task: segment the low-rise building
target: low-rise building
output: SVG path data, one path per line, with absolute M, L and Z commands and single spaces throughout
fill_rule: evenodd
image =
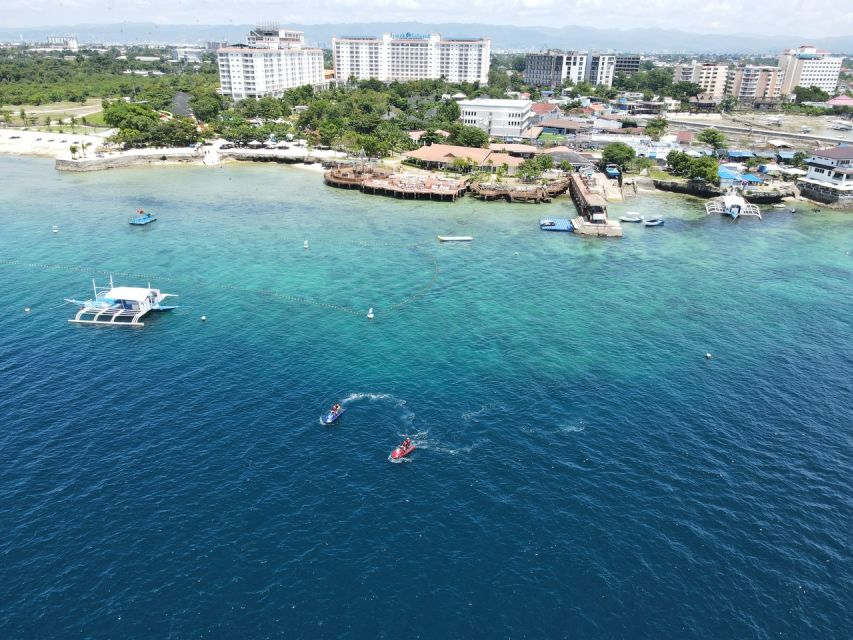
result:
M 191 64 L 199 64 L 203 61 L 203 57 L 206 52 L 206 49 L 191 47 L 177 47 L 175 50 L 173 59 L 179 62 L 185 62 Z
M 559 105 L 545 102 L 538 102 L 532 104 L 531 108 L 533 112 L 533 117 L 531 123 L 535 125 L 546 119 L 560 117 L 562 112 Z
M 464 125 L 475 126 L 487 132 L 491 137 L 504 138 L 520 138 L 531 125 L 534 113 L 532 107 L 533 103 L 529 100 L 507 100 L 478 98 L 473 100 L 463 100 L 458 102 L 461 112 L 460 119 Z
M 809 198 L 827 203 L 837 203 L 849 207 L 853 207 L 853 146 L 839 146 L 815 151 L 806 161 L 808 171 L 806 176 L 798 180 L 798 186 L 802 194 Z

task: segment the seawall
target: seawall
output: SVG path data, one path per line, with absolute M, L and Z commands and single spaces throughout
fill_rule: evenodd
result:
M 56 159 L 55 168 L 60 171 L 84 172 L 143 165 L 156 165 L 182 163 L 199 163 L 203 162 L 203 156 L 194 151 L 183 151 L 177 152 L 169 150 L 161 153 L 131 154 L 79 159 L 75 160 L 69 159 Z

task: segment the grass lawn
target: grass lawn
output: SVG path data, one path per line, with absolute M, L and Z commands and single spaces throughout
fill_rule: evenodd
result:
M 53 120 L 64 120 L 74 116 L 78 121 L 84 116 L 89 120 L 94 118 L 96 114 L 100 114 L 102 98 L 90 98 L 84 103 L 66 101 L 36 105 L 6 105 L 0 106 L 0 111 L 10 112 L 12 126 L 31 125 L 31 117 L 37 118 L 36 126 L 44 124 L 45 117 L 49 117 Z M 27 115 L 28 122 L 22 122 L 20 115 L 22 108 Z

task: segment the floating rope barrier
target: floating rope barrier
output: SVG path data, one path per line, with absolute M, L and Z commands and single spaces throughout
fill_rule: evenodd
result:
M 338 311 L 359 317 L 363 315 L 364 311 L 349 307 L 320 301 L 312 297 L 293 295 L 270 290 L 259 290 L 209 282 L 199 278 L 177 276 L 170 274 L 139 273 L 104 269 L 77 265 L 52 264 L 6 259 L 0 259 L 0 265 L 35 269 L 52 270 L 139 279 L 150 281 L 188 282 L 197 286 L 216 288 L 243 294 L 257 295 L 310 306 Z M 427 294 L 436 283 L 440 270 L 436 257 L 424 250 L 424 242 L 405 246 L 430 258 L 432 262 L 433 272 L 429 283 L 414 293 L 384 308 L 379 306 L 373 307 L 378 311 L 394 312 Z M 368 247 L 380 247 L 399 246 L 392 243 L 373 243 L 368 241 L 356 242 L 324 242 L 323 244 L 353 245 Z

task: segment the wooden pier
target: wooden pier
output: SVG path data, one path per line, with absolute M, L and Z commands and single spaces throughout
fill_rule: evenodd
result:
M 445 178 L 430 174 L 394 173 L 385 168 L 368 166 L 344 166 L 331 169 L 323 174 L 326 184 L 337 188 L 356 189 L 371 195 L 381 195 L 406 199 L 422 199 L 438 201 L 454 201 L 464 195 L 467 188 L 467 179 Z
M 544 184 L 527 185 L 523 184 L 514 184 L 495 182 L 485 182 L 473 183 L 469 189 L 475 198 L 486 201 L 502 199 L 515 203 L 548 203 L 555 197 L 565 192 L 569 185 L 569 178 L 561 178 Z

